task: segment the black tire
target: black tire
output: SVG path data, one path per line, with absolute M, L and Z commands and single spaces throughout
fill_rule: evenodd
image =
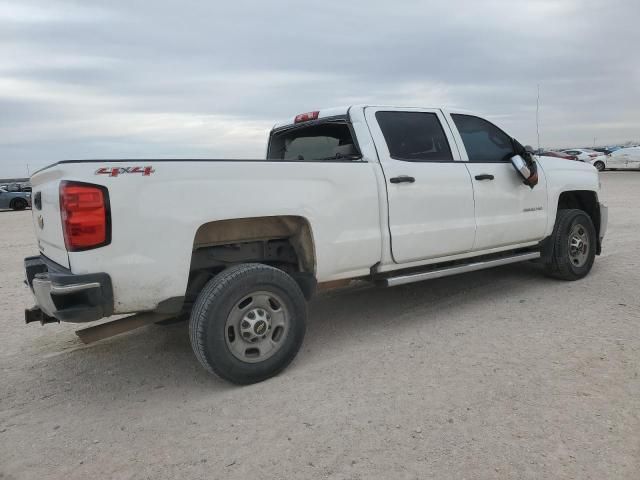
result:
M 605 169 L 605 165 L 602 161 L 598 161 L 594 163 L 594 167 L 599 171 L 604 171 Z
M 11 208 L 15 211 L 23 210 L 27 208 L 28 204 L 27 201 L 21 198 L 15 198 L 11 204 Z
M 301 347 L 305 333 L 307 309 L 304 295 L 293 278 L 281 270 L 262 264 L 242 264 L 228 268 L 209 281 L 204 287 L 197 298 L 190 316 L 189 330 L 192 347 L 199 362 L 209 371 L 230 382 L 237 384 L 249 384 L 259 382 L 276 375 L 289 365 Z M 232 311 L 243 298 L 259 291 L 272 293 L 282 300 L 288 320 L 288 327 L 279 347 L 270 357 L 255 363 L 248 363 L 241 360 L 231 351 L 228 342 L 227 320 L 232 315 Z
M 558 210 L 556 221 L 551 240 L 552 250 L 550 261 L 545 264 L 546 270 L 549 275 L 555 278 L 568 281 L 578 280 L 586 276 L 590 271 L 594 263 L 597 238 L 595 228 L 591 219 L 584 211 L 575 209 Z M 570 234 L 581 225 L 584 236 L 587 240 L 587 250 L 583 264 L 579 264 L 571 254 L 570 241 Z

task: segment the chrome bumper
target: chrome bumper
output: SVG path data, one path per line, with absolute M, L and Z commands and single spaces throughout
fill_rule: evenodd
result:
M 30 257 L 25 260 L 26 282 L 31 289 L 36 301 L 36 307 L 25 311 L 25 322 L 38 321 L 45 324 L 49 321 L 80 322 L 87 322 L 110 316 L 113 312 L 113 297 L 110 277 L 105 273 L 81 275 L 76 275 L 47 259 L 46 261 L 41 257 Z

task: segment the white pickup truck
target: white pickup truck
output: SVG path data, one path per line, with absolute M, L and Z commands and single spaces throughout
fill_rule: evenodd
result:
M 361 105 L 305 113 L 274 127 L 270 133 L 266 160 L 74 160 L 58 162 L 33 174 L 33 221 L 41 255 L 25 259 L 26 277 L 38 304 L 25 312 L 26 322 L 88 322 L 118 314 L 148 312 L 164 315 L 190 315 L 190 337 L 195 354 L 204 367 L 235 384 L 258 382 L 283 370 L 299 351 L 305 331 L 306 301 L 318 287 L 328 288 L 357 278 L 387 287 L 523 261 L 539 261 L 552 277 L 574 281 L 587 275 L 600 251 L 607 221 L 607 210 L 598 199 L 599 177 L 593 165 L 547 157 L 531 157 L 519 143 L 494 124 L 469 112 L 435 108 L 404 108 Z

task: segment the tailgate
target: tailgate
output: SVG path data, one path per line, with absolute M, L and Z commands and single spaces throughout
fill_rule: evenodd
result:
M 59 185 L 61 180 L 62 172 L 59 165 L 55 165 L 36 173 L 31 177 L 32 191 L 32 217 L 39 250 L 46 257 L 64 267 L 69 269 L 69 261 L 64 239 L 59 204 Z

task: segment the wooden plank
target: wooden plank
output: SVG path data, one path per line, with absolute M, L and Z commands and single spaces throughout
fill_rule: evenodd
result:
M 345 279 L 343 280 L 337 280 L 319 283 L 317 286 L 317 291 L 326 291 L 335 289 L 342 288 L 349 286 L 353 279 Z
M 159 314 L 151 312 L 142 313 L 122 318 L 97 325 L 78 330 L 75 333 L 83 343 L 88 344 L 133 330 L 143 326 L 171 318 L 171 315 Z

